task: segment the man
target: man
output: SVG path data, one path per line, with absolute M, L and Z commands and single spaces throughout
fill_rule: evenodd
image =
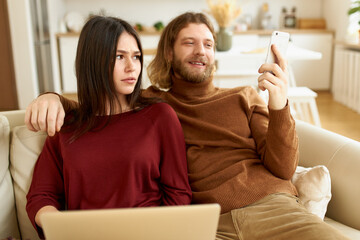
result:
M 216 239 L 346 239 L 340 233 L 306 210 L 299 202 L 296 189 L 290 181 L 298 162 L 298 142 L 295 130 L 295 122 L 291 116 L 287 100 L 287 62 L 274 46 L 272 49 L 277 59 L 277 64 L 263 64 L 259 69 L 258 87 L 262 90 L 268 89 L 269 95 L 268 107 L 252 87 L 242 87 L 231 89 L 220 89 L 213 86 L 212 79 L 214 71 L 215 37 L 213 28 L 206 16 L 200 13 L 185 13 L 172 20 L 163 31 L 159 42 L 157 54 L 148 69 L 149 77 L 153 85 L 142 93 L 147 96 L 160 97 L 172 106 L 178 114 L 184 133 L 187 146 L 187 152 L 189 179 L 193 194 L 193 203 L 220 203 L 222 211 Z M 38 97 L 28 108 L 25 121 L 31 130 L 47 130 L 50 135 L 61 129 L 64 112 L 58 97 L 52 93 Z M 61 97 L 66 112 L 77 105 Z

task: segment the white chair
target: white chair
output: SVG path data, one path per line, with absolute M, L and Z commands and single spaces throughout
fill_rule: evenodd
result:
M 289 82 L 288 97 L 290 105 L 292 109 L 292 113 L 295 118 L 308 122 L 312 123 L 317 126 L 321 127 L 321 124 L 319 114 L 317 107 L 316 102 L 317 93 L 313 91 L 307 87 L 297 87 L 293 71 L 290 65 L 289 68 Z
M 319 114 L 317 107 L 316 102 L 317 93 L 313 91 L 307 87 L 297 87 L 293 71 L 292 72 L 291 66 L 288 66 L 289 72 L 289 81 L 288 96 L 289 102 L 291 109 L 291 113 L 294 118 L 311 123 L 317 126 L 321 127 L 321 124 Z M 259 95 L 268 103 L 268 91 L 259 91 Z

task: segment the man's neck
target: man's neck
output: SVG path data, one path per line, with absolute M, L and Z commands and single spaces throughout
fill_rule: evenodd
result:
M 178 97 L 187 99 L 191 99 L 208 96 L 215 92 L 215 88 L 213 84 L 212 77 L 209 78 L 199 83 L 195 83 L 184 80 L 180 78 L 178 78 L 173 75 L 172 78 L 172 87 L 170 91 L 170 92 Z

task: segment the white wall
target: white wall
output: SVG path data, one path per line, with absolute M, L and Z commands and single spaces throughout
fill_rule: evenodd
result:
M 52 55 L 52 66 L 54 86 L 54 91 L 59 93 L 61 92 L 60 79 L 60 73 L 58 53 L 58 49 L 57 45 L 56 34 L 61 31 L 60 30 L 61 26 L 60 25 L 64 15 L 65 15 L 65 5 L 63 0 L 48 0 L 48 13 L 49 23 L 50 39 L 50 43 Z
M 349 22 L 349 18 L 347 14 L 347 12 L 350 7 L 350 0 L 323 0 L 323 6 L 324 18 L 326 19 L 328 28 L 331 29 L 335 30 L 335 39 L 339 41 L 343 41 L 347 39 L 347 31 Z
M 166 24 L 174 17 L 186 11 L 204 11 L 208 10 L 208 6 L 205 0 L 134 0 L 130 1 L 126 0 L 102 0 L 101 2 L 96 0 L 64 0 L 66 11 L 76 11 L 86 16 L 90 13 L 99 13 L 100 10 L 104 10 L 109 15 L 120 17 L 132 23 L 140 22 L 142 24 L 151 26 L 157 21 L 161 20 Z M 255 0 L 238 0 L 238 5 L 243 8 L 243 14 L 248 14 L 253 16 L 254 28 L 258 23 L 257 16 L 259 9 L 263 3 L 267 2 L 270 6 L 270 12 L 272 16 L 273 24 L 277 27 L 279 21 L 281 8 L 284 7 L 290 8 L 294 6 L 297 8 L 297 13 L 298 17 L 307 18 L 317 18 L 322 17 L 322 10 L 321 6 L 322 0 Z M 217 0 L 213 0 L 215 3 Z
M 31 26 L 31 20 L 29 8 L 30 8 L 28 0 L 7 0 L 10 28 L 12 43 L 14 63 L 16 82 L 18 101 L 20 109 L 25 109 L 30 102 L 39 94 L 35 61 L 35 56 Z

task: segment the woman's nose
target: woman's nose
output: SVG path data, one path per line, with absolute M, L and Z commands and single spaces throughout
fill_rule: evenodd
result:
M 128 59 L 126 62 L 126 66 L 125 70 L 128 72 L 135 71 L 136 65 L 135 67 L 135 63 L 131 60 L 133 59 Z

